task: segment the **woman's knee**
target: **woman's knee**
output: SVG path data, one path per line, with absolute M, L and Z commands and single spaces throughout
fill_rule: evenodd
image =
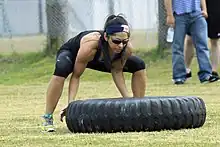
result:
M 220 40 L 216 39 L 210 39 L 211 46 L 213 47 L 217 47 L 218 45 L 218 41 Z
M 145 62 L 140 58 L 136 56 L 133 56 L 129 57 L 126 63 L 125 68 L 126 68 L 128 72 L 133 73 L 134 73 L 141 70 L 145 70 L 146 68 Z
M 133 73 L 133 75 L 140 77 L 146 76 L 145 75 L 146 72 L 145 69 L 141 69 L 143 70 L 139 70 Z
M 193 45 L 192 37 L 188 35 L 187 34 L 185 40 L 188 45 Z
M 56 62 L 54 74 L 55 76 L 67 78 L 69 74 L 73 71 L 73 61 L 72 56 L 70 52 L 65 52 L 67 53 L 62 53 L 59 55 L 58 56 Z
M 65 81 L 65 77 L 53 75 L 52 78 L 53 81 L 55 81 L 59 83 L 63 83 Z

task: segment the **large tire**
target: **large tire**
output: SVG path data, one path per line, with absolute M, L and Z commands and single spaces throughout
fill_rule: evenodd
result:
M 166 129 L 170 129 L 195 128 L 201 127 L 205 123 L 206 115 L 206 109 L 204 101 L 198 97 L 182 97 L 178 96 L 172 97 L 167 97 L 155 97 L 133 98 L 121 98 L 99 99 L 81 100 L 72 102 L 68 106 L 66 114 L 66 121 L 68 129 L 72 132 L 90 133 L 91 132 L 114 132 L 145 131 L 157 131 Z

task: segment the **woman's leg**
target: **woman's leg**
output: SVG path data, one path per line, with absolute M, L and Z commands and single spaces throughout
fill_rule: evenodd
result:
M 143 70 L 135 71 L 137 72 L 133 73 L 132 78 L 131 88 L 132 86 L 133 97 L 143 97 L 145 96 L 146 84 L 146 73 L 144 68 Z
M 190 67 L 194 54 L 194 48 L 192 38 L 191 36 L 186 35 L 184 47 L 184 52 L 185 64 L 187 69 L 190 69 Z
M 211 57 L 212 71 L 217 72 L 218 67 L 220 58 L 220 47 L 218 43 L 219 39 L 210 39 L 211 47 Z
M 53 125 L 53 113 L 61 96 L 63 89 L 65 79 L 66 78 L 53 75 L 51 79 L 47 90 L 46 97 L 46 107 L 45 114 L 43 116 L 44 120 L 45 120 L 43 124 L 43 131 L 50 132 L 54 132 L 55 130 L 54 126 Z
M 127 60 L 123 69 L 124 72 L 127 72 L 132 73 L 131 88 L 132 88 L 133 96 L 134 97 L 144 97 L 146 88 L 146 78 L 145 65 L 144 61 L 139 58 L 140 57 L 134 56 L 129 56 Z M 104 62 L 91 62 L 87 65 L 87 69 L 88 68 L 104 72 L 110 72 L 105 66 Z
M 127 60 L 124 67 L 123 71 L 126 72 L 132 73 L 131 86 L 132 91 L 133 93 L 133 97 L 143 97 L 145 96 L 146 86 L 146 73 L 145 62 L 143 60 L 136 56 L 129 56 Z
M 53 113 L 55 109 L 59 99 L 61 96 L 63 89 L 65 78 L 67 78 L 70 73 L 72 72 L 73 68 L 73 58 L 71 52 L 67 51 L 62 51 L 64 52 L 59 53 L 57 57 L 54 74 L 51 79 L 47 90 L 46 99 L 46 107 L 45 114 L 51 114 Z
M 46 102 L 45 113 L 43 117 L 45 120 L 43 127 L 44 131 L 51 132 L 55 131 L 53 124 L 53 113 L 62 94 L 65 78 L 67 78 L 70 73 L 72 72 L 73 68 L 73 58 L 71 52 L 67 51 L 62 51 L 64 52 L 59 53 L 57 57 L 55 69 L 54 74 L 51 79 L 49 83 L 46 95 Z
M 45 114 L 53 114 L 54 111 L 56 107 L 60 97 L 61 97 L 63 89 L 65 78 L 63 77 L 61 77 L 53 75 L 51 79 L 47 90 L 46 97 L 46 107 Z

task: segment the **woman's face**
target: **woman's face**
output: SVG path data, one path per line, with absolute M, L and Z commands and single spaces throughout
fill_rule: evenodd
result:
M 107 41 L 108 41 L 109 46 L 110 48 L 113 52 L 114 53 L 120 53 L 127 44 L 129 40 L 129 38 L 128 33 L 124 32 L 120 32 L 116 33 L 112 35 L 109 36 Z

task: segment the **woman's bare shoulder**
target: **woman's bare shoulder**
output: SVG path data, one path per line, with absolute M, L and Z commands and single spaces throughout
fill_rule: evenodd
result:
M 127 56 L 130 56 L 132 54 L 134 46 L 133 48 L 133 46 L 131 42 L 128 42 L 127 47 L 126 45 L 126 50 Z
M 97 46 L 98 48 L 98 43 L 101 36 L 102 35 L 98 32 L 93 32 L 91 33 L 90 33 L 82 37 L 80 44 L 81 45 L 87 45 L 85 46 L 90 45 L 96 47 Z
M 88 34 L 84 36 L 83 36 L 82 40 L 81 38 L 79 53 L 78 54 L 78 58 L 81 60 L 87 61 L 91 61 L 94 57 L 97 51 L 100 37 L 101 37 L 101 34 L 98 32 L 93 32 Z

